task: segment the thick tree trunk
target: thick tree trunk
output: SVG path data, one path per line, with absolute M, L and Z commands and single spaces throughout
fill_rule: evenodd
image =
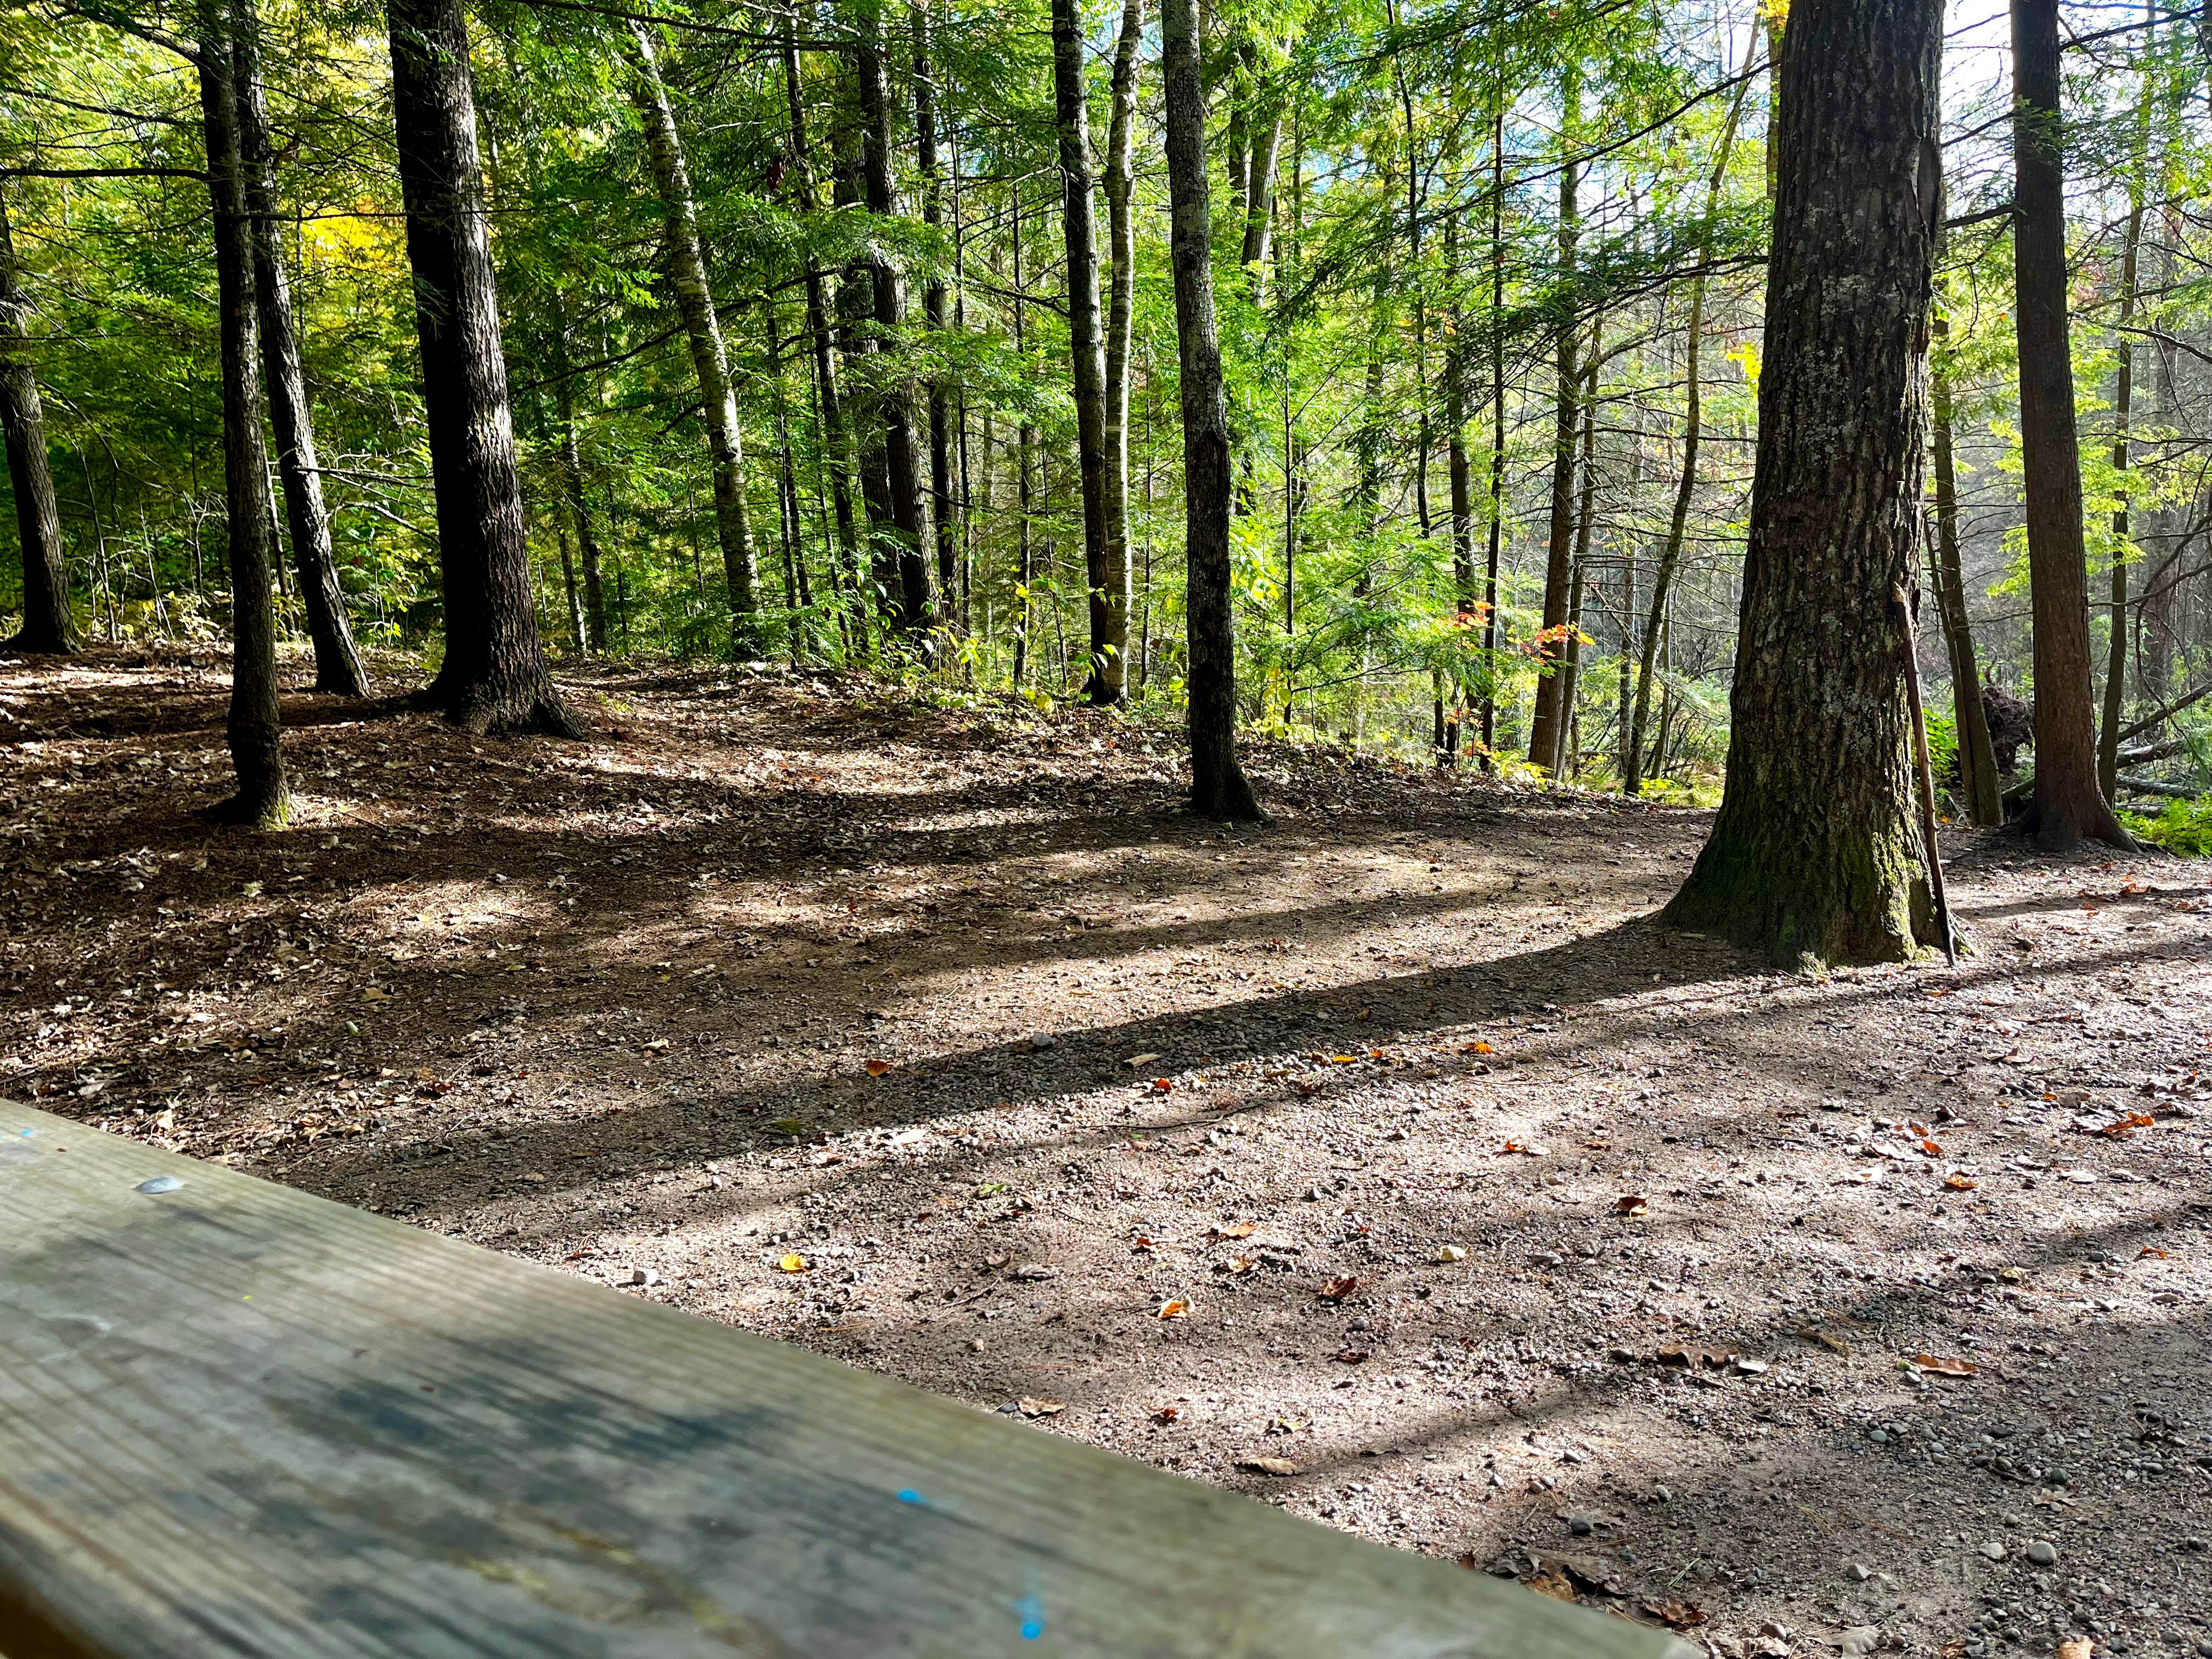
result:
M 931 635 L 936 625 L 936 593 L 930 559 L 932 540 L 929 503 L 922 482 L 913 388 L 902 380 L 884 388 L 884 484 L 897 568 L 896 626 L 925 660 L 933 653 Z M 889 49 L 884 19 L 884 0 L 872 0 L 865 36 L 855 46 L 864 127 L 862 158 L 868 210 L 887 220 L 900 211 L 890 167 L 894 142 L 888 78 Z M 880 350 L 890 348 L 904 325 L 906 304 L 904 276 L 890 253 L 879 244 L 871 255 L 871 267 Z
M 1098 266 L 1083 27 L 1079 0 L 1052 0 L 1054 82 L 1073 397 L 1083 511 L 1090 647 L 1085 694 L 1093 704 L 1110 705 L 1121 701 L 1126 676 L 1127 590 L 1113 567 L 1106 502 L 1109 460 L 1105 429 L 1105 362 L 1098 283 Z
M 1972 822 L 1985 828 L 2002 823 L 2002 791 L 1980 684 L 1961 565 L 1953 444 L 1953 403 L 1948 362 L 1939 353 L 1932 374 L 1934 407 L 1931 428 L 1936 498 L 1938 605 L 1950 659 L 1958 755 Z M 1946 331 L 1941 321 L 1935 325 L 1939 334 Z
M 422 370 L 425 416 L 435 495 L 447 645 L 443 666 L 423 697 L 469 731 L 530 730 L 576 735 L 548 672 L 534 611 L 494 271 L 483 208 L 465 10 L 460 0 L 387 0 L 396 135 Z
M 1211 218 L 1195 0 L 1164 0 L 1162 18 L 1171 228 L 1170 252 L 1176 305 L 1184 442 L 1189 738 L 1192 753 L 1194 811 L 1210 818 L 1256 820 L 1264 817 L 1237 757 L 1230 531 L 1231 485 L 1228 428 L 1210 266 Z
M 1572 570 L 1576 454 L 1579 420 L 1577 395 L 1580 383 L 1577 321 L 1572 289 L 1578 224 L 1577 167 L 1572 158 L 1579 122 L 1580 86 L 1578 75 L 1570 67 L 1563 91 L 1562 148 L 1569 153 L 1559 171 L 1558 293 L 1555 302 L 1555 418 L 1546 576 L 1538 648 L 1540 668 L 1529 734 L 1529 760 L 1533 765 L 1555 773 L 1561 726 L 1561 665 Z M 1693 374 L 1691 396 L 1696 395 Z
M 42 403 L 27 345 L 31 307 L 22 288 L 4 194 L 0 189 L 0 435 L 3 435 L 21 554 L 23 622 L 20 631 L 6 642 L 8 648 L 27 653 L 64 654 L 76 647 L 58 506 L 44 435 Z
M 234 676 L 226 733 L 238 783 L 237 794 L 214 810 L 218 819 L 270 829 L 283 826 L 291 804 L 282 761 L 271 586 L 272 538 L 266 491 L 267 457 L 264 432 L 252 235 L 246 196 L 232 40 L 235 18 L 219 10 L 216 0 L 201 0 L 199 85 L 205 133 L 217 279 L 223 410 L 228 561 L 231 581 Z
M 1940 149 L 1941 0 L 1796 0 L 1785 39 L 1778 182 L 1759 395 L 1759 437 L 1723 802 L 1709 842 L 1664 920 L 1758 947 L 1780 963 L 1901 959 L 1936 939 L 1932 903 L 1915 823 L 1907 698 L 1888 611 L 1893 588 L 1912 580 L 1921 532 L 1929 312 L 1943 213 Z
M 1115 648 L 1110 664 L 1116 695 L 1126 695 L 1129 621 L 1133 595 L 1133 562 L 1130 535 L 1128 424 L 1135 255 L 1133 160 L 1139 52 L 1143 31 L 1143 0 L 1125 0 L 1111 79 L 1111 107 L 1104 185 L 1108 205 L 1110 258 L 1104 356 L 1103 435 L 1104 455 L 1103 513 L 1108 639 Z
M 946 381 L 933 376 L 928 388 L 931 492 L 939 604 L 951 617 L 958 587 L 960 524 L 956 522 L 952 484 L 953 410 Z M 915 48 L 915 96 L 918 165 L 923 185 L 923 218 L 933 228 L 944 224 L 943 192 L 938 142 L 935 74 L 932 52 L 928 0 L 915 0 L 911 8 Z M 947 325 L 947 291 L 940 267 L 935 267 L 924 289 L 925 313 L 933 331 L 941 333 Z M 955 234 L 957 237 L 957 201 L 956 179 Z
M 745 494 L 741 428 L 727 352 L 707 272 L 687 161 L 649 34 L 641 23 L 630 25 L 635 75 L 632 94 L 641 117 L 654 179 L 665 216 L 665 250 L 669 277 L 689 343 L 708 447 L 718 540 L 724 571 L 733 655 L 759 655 L 766 649 L 758 612 L 757 560 Z
M 2132 850 L 2135 843 L 2119 824 L 2098 784 L 2095 709 L 2092 688 L 2082 496 L 2068 320 L 2069 291 L 2062 153 L 2057 0 L 2013 0 L 2015 179 L 2014 246 L 2023 477 L 2033 619 L 2035 736 L 2034 792 L 2026 823 L 2045 850 L 2066 850 L 2086 838 Z
M 259 27 L 254 0 L 238 0 L 234 50 L 245 196 L 251 219 L 259 340 L 269 416 L 277 445 L 277 465 L 295 567 L 316 660 L 316 690 L 357 699 L 369 695 L 370 685 L 347 615 L 321 487 L 319 462 L 276 216 L 276 199 L 258 47 Z

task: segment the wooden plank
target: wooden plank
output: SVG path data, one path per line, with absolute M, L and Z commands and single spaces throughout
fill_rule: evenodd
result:
M 1665 1633 L 1560 1604 L 1454 1565 L 1350 1539 L 1253 1502 L 787 1347 L 468 1245 L 0 1101 L 0 1650 L 12 1659 L 511 1656 L 517 1659 L 739 1654 L 769 1659 L 1043 1653 L 1169 1656 L 1680 1659 L 1687 1650 Z

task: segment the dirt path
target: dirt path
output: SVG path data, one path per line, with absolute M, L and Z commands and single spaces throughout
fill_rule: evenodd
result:
M 115 659 L 0 669 L 7 1001 L 0 1091 L 836 1355 L 1370 1535 L 1671 1620 L 1727 1656 L 1888 1647 L 1979 1656 L 2096 1634 L 2106 1652 L 2212 1656 L 2212 1389 L 2205 1376 L 2212 1219 L 2212 889 L 2194 864 L 2023 861 L 2002 841 L 1953 848 L 1954 900 L 1978 949 L 1958 967 L 1784 975 L 1649 921 L 1700 841 L 1706 817 L 1266 749 L 1255 765 L 1276 824 L 1227 832 L 1182 817 L 1173 744 L 1103 716 L 907 705 L 851 684 L 670 671 L 577 681 L 592 743 L 474 741 L 422 718 L 288 698 L 301 826 L 276 838 L 210 830 L 191 814 L 221 792 L 222 682 L 215 666 Z

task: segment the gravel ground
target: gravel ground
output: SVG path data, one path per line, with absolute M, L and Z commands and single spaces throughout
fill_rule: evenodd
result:
M 2204 1368 L 2212 1206 L 2212 886 L 2187 862 L 2032 860 L 2002 836 L 1950 845 L 1951 890 L 1973 950 L 1958 964 L 1787 975 L 1653 921 L 1710 818 L 1263 745 L 1253 763 L 1276 823 L 1231 832 L 1182 816 L 1175 744 L 1124 721 L 988 703 L 921 708 L 869 686 L 784 674 L 607 673 L 573 682 L 592 742 L 482 742 L 412 715 L 288 697 L 301 822 L 281 837 L 211 830 L 193 816 L 222 787 L 221 664 L 102 655 L 76 665 L 0 668 L 5 972 L 0 1091 L 842 1358 L 1374 1537 L 1674 1626 L 1727 1659 L 1805 1652 L 2045 1653 L 2082 1636 L 2107 1653 L 2212 1656 L 2212 1413 Z

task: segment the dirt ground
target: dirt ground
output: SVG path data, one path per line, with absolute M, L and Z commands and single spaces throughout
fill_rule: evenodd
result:
M 0 667 L 0 890 L 6 893 L 0 1091 L 881 1370 L 1370 1536 L 1673 1624 L 1726 1659 L 1817 1653 L 2044 1654 L 2077 1635 L 2112 1654 L 2212 1654 L 2212 1389 L 2206 1369 L 2212 1249 L 2212 884 L 2179 860 L 2032 860 L 2002 837 L 1951 845 L 1952 892 L 1974 948 L 1959 964 L 1791 976 L 1650 921 L 1698 848 L 1708 816 L 1261 745 L 1253 766 L 1274 824 L 1229 831 L 1185 817 L 1172 739 L 1100 714 L 917 705 L 881 688 L 776 672 L 605 671 L 569 679 L 590 742 L 471 740 L 421 715 L 286 697 L 299 823 L 276 836 L 213 829 L 195 816 L 224 788 L 222 663 L 113 654 Z

